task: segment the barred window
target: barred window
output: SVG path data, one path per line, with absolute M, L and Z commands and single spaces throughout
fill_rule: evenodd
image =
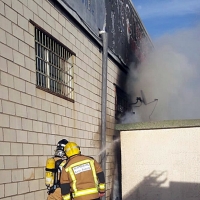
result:
M 51 93 L 67 99 L 73 101 L 74 97 L 74 71 L 75 54 L 57 40 L 51 36 L 51 35 L 36 27 L 35 28 L 35 42 L 36 64 L 36 83 L 37 87 Z

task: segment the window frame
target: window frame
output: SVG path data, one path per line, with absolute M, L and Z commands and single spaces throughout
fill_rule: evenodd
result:
M 47 80 L 48 86 L 48 87 L 46 86 L 44 87 L 37 84 L 37 76 L 36 79 L 36 88 L 40 89 L 44 91 L 59 97 L 67 100 L 74 103 L 74 73 L 74 68 L 72 74 L 73 75 L 70 75 L 73 80 L 70 81 L 73 81 L 72 85 L 73 85 L 71 88 L 72 88 L 73 96 L 72 98 L 69 97 L 59 93 L 52 90 L 51 91 L 50 84 L 50 79 L 49 69 L 50 69 L 49 64 L 49 56 L 47 56 L 49 54 L 49 51 L 45 49 L 47 51 L 43 51 L 46 52 L 45 55 L 46 56 L 48 57 L 47 60 L 47 66 L 48 64 L 47 71 L 49 72 L 45 72 L 45 74 L 48 73 L 49 75 L 46 76 L 46 77 L 48 76 L 48 82 Z M 63 48 L 69 53 L 70 53 L 73 60 L 73 68 L 75 65 L 75 60 L 76 54 L 62 43 L 41 27 L 33 21 L 31 20 L 28 21 L 34 26 L 34 35 L 35 53 L 35 61 L 36 77 L 37 75 L 37 71 L 36 54 L 36 29 L 42 32 L 43 33 L 53 41 L 54 41 Z M 58 57 L 61 61 L 62 62 L 61 58 Z M 65 66 L 67 62 L 65 62 L 64 65 Z M 63 79 L 65 80 L 66 78 L 65 76 Z M 63 72 L 61 76 L 61 77 L 63 76 Z M 67 74 L 66 76 L 68 77 Z M 62 84 L 61 86 L 63 86 Z
M 120 120 L 120 118 L 124 116 L 126 112 L 131 110 L 130 103 L 129 95 L 117 85 L 115 83 L 113 84 L 115 87 L 115 118 L 116 120 Z M 122 108 L 123 111 L 119 110 Z M 122 98 L 123 97 L 125 98 Z

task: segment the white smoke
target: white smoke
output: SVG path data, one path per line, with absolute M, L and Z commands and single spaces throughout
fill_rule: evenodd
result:
M 166 35 L 154 42 L 155 49 L 148 56 L 137 68 L 130 66 L 129 76 L 127 82 L 127 93 L 131 95 L 133 103 L 135 102 L 137 97 L 141 97 L 141 90 L 142 90 L 146 98 L 147 103 L 153 102 L 147 105 L 142 104 L 140 107 L 133 107 L 135 114 L 131 113 L 127 113 L 122 120 L 122 123 L 128 123 L 142 121 L 157 121 L 164 120 L 187 119 L 195 119 L 200 118 L 200 104 L 199 106 L 200 98 L 200 26 L 196 26 L 195 28 L 188 30 L 182 30 L 172 35 Z M 154 100 L 158 98 L 158 101 Z M 139 106 L 140 103 L 136 104 Z

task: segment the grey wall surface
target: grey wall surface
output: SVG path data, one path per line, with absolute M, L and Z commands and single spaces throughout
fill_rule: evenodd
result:
M 99 35 L 99 30 L 102 30 L 105 20 L 105 5 L 104 0 L 62 0 L 66 5 L 76 12 L 79 17 L 94 31 L 96 35 Z

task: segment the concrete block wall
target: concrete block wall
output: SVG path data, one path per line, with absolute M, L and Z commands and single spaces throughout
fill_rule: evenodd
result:
M 53 155 L 56 143 L 62 138 L 66 138 L 70 141 L 76 141 L 81 147 L 82 153 L 94 157 L 99 161 L 99 156 L 101 141 L 100 131 L 101 103 L 101 91 L 102 55 L 97 46 L 95 45 L 73 24 L 50 3 L 46 0 L 0 0 L 0 199 L 5 200 L 46 199 L 46 191 L 44 179 L 44 168 L 47 157 Z M 74 77 L 75 103 L 73 103 L 36 88 L 35 44 L 34 37 L 34 27 L 28 20 L 33 21 L 53 36 L 70 49 L 76 54 L 76 62 L 74 68 Z M 119 69 L 110 59 L 108 62 L 108 86 L 107 109 L 107 142 L 109 155 L 107 158 L 106 171 L 107 179 L 107 196 L 109 196 L 112 187 L 113 161 L 112 143 L 114 131 L 115 93 L 115 88 L 112 84 L 118 82 Z

